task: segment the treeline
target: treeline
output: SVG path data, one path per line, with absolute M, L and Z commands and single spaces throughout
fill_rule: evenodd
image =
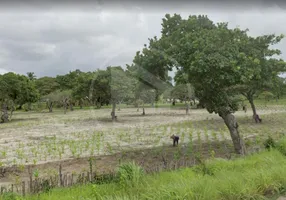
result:
M 51 112 L 54 105 L 59 103 L 66 109 L 75 104 L 82 106 L 87 102 L 91 105 L 101 106 L 105 104 L 112 104 L 111 118 L 115 120 L 115 107 L 118 102 L 133 103 L 137 106 L 158 101 L 161 96 L 167 99 L 178 98 L 187 101 L 196 98 L 201 106 L 211 113 L 217 113 L 224 121 L 230 132 L 236 153 L 245 154 L 244 144 L 240 137 L 236 120 L 233 114 L 240 108 L 243 96 L 250 103 L 255 121 L 261 122 L 254 104 L 254 99 L 257 95 L 262 94 L 278 98 L 285 93 L 285 79 L 278 77 L 280 73 L 285 72 L 286 66 L 284 60 L 277 58 L 281 54 L 281 50 L 270 48 L 282 40 L 284 36 L 272 34 L 255 37 L 248 35 L 248 30 L 242 30 L 238 28 L 230 29 L 227 23 L 220 23 L 216 24 L 206 16 L 198 16 L 192 15 L 183 20 L 180 15 L 174 14 L 173 16 L 166 14 L 162 21 L 162 29 L 160 37 L 149 38 L 149 45 L 145 44 L 143 50 L 137 52 L 131 65 L 127 65 L 126 71 L 118 66 L 92 72 L 83 72 L 76 70 L 62 76 L 35 78 L 31 72 L 27 77 L 10 73 L 0 76 L 1 86 L 0 90 L 2 106 L 1 121 L 7 121 L 8 111 L 11 105 L 35 102 L 40 99 L 44 100 Z M 175 85 L 173 88 L 168 72 L 172 70 L 176 68 Z

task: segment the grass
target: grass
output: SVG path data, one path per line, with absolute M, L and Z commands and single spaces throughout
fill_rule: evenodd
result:
M 228 161 L 214 158 L 206 161 L 202 164 L 191 168 L 186 168 L 168 172 L 161 172 L 157 174 L 149 175 L 145 175 L 139 167 L 132 163 L 122 164 L 119 168 L 119 180 L 111 183 L 98 185 L 94 184 L 90 184 L 82 186 L 76 186 L 69 188 L 60 188 L 35 196 L 28 196 L 24 198 L 17 198 L 20 200 L 34 200 L 38 199 L 45 200 L 86 199 L 158 199 L 156 200 L 193 199 L 205 200 L 214 199 L 226 200 L 229 199 L 235 200 L 242 199 L 266 199 L 286 190 L 286 157 L 276 150 L 271 150 L 252 155 L 246 157 Z M 204 173 L 206 168 L 209 173 Z

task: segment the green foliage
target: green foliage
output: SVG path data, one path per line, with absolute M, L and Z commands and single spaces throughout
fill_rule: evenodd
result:
M 107 70 L 109 76 L 109 80 L 108 78 L 110 89 L 109 88 L 110 94 L 110 101 L 113 102 L 119 102 L 124 100 L 125 99 L 132 98 L 134 94 L 132 89 L 134 85 L 133 86 L 133 81 L 132 77 L 128 76 L 128 74 L 119 66 L 115 67 L 108 67 Z
M 268 91 L 264 91 L 259 94 L 259 98 L 264 98 L 265 102 L 270 101 L 274 96 L 274 94 L 272 92 Z
M 136 90 L 137 92 L 136 97 L 141 99 L 146 102 L 143 98 L 148 95 L 145 94 L 150 92 L 155 90 L 155 101 L 158 101 L 160 96 L 162 95 L 164 91 L 171 87 L 171 77 L 168 76 L 168 71 L 172 69 L 170 65 L 171 63 L 166 54 L 162 51 L 162 47 L 163 43 L 162 43 L 156 37 L 149 39 L 149 45 L 144 45 L 142 52 L 138 51 L 135 56 L 133 60 L 133 65 L 127 65 L 127 69 L 132 76 L 138 80 Z
M 1 194 L 1 199 L 4 200 L 22 200 L 23 198 L 21 196 L 11 192 L 4 192 L 2 196 Z
M 284 137 L 278 141 L 276 146 L 279 151 L 284 155 L 286 156 L 286 137 Z
M 276 99 L 280 99 L 282 96 L 286 94 L 286 81 L 285 81 L 286 79 L 282 77 L 278 77 L 278 78 L 274 80 L 273 86 L 272 90 L 271 90 L 274 95 Z
M 40 92 L 41 96 L 47 95 L 55 91 L 60 88 L 60 86 L 58 82 L 57 84 L 56 78 L 52 77 L 50 77 L 44 76 L 46 77 L 42 77 L 35 80 L 35 84 L 38 91 Z
M 57 75 L 55 79 L 56 79 L 56 81 L 59 85 L 59 89 L 64 90 L 70 90 L 76 87 L 78 83 L 77 84 L 78 77 L 79 77 L 84 73 L 77 69 L 75 71 L 71 71 L 67 74 L 63 75 Z
M 57 104 L 60 106 L 64 105 L 63 104 L 63 100 L 66 99 L 64 98 L 71 99 L 71 91 L 69 90 L 59 91 L 61 90 L 57 90 L 47 95 L 42 97 L 42 99 L 46 101 L 47 102 L 59 103 Z
M 129 162 L 131 163 L 126 163 L 122 164 L 118 167 L 117 174 L 119 181 L 120 186 L 121 186 L 124 188 L 131 187 L 135 187 L 139 185 L 141 181 L 144 174 L 144 170 L 139 166 L 134 163 L 135 162 Z
M 38 100 L 39 96 L 38 92 L 35 87 L 34 83 L 27 78 L 27 77 L 23 75 L 20 75 L 10 72 L 3 75 L 0 75 L 0 101 L 8 100 L 12 100 L 15 104 L 22 105 L 27 102 L 35 102 Z
M 194 88 L 190 85 L 192 84 L 186 83 L 188 84 L 179 84 L 175 85 L 175 86 L 172 91 L 171 93 L 171 97 L 176 99 L 180 99 L 182 101 L 189 101 L 195 99 L 195 95 Z
M 275 78 L 280 70 L 284 70 L 285 66 L 284 60 L 266 59 L 272 56 L 279 54 L 279 50 L 270 50 L 269 45 L 278 43 L 284 37 L 272 35 L 254 38 L 247 35 L 247 30 L 240 30 L 239 28 L 229 29 L 227 23 L 221 23 L 215 24 L 206 16 L 191 16 L 187 19 L 183 19 L 178 15 L 170 16 L 168 13 L 163 20 L 162 29 L 162 38 L 168 46 L 165 51 L 173 60 L 173 64 L 177 66 L 179 70 L 177 74 L 176 80 L 183 82 L 189 81 L 194 87 L 201 104 L 205 106 L 209 112 L 222 113 L 230 113 L 235 112 L 238 108 L 239 98 L 236 98 L 241 90 L 232 88 L 243 84 L 247 90 L 250 86 L 252 91 L 255 89 L 251 86 L 262 87 L 266 85 L 260 82 L 270 82 L 271 79 L 266 74 L 272 73 Z
M 154 103 L 156 100 L 156 90 L 148 86 L 143 84 L 139 84 L 136 90 L 136 99 L 138 99 L 139 105 L 143 105 L 147 103 Z
M 11 119 L 12 113 L 16 108 L 14 108 L 18 105 L 22 105 L 26 103 L 31 103 L 36 102 L 39 98 L 39 94 L 35 87 L 34 82 L 30 80 L 25 76 L 24 75 L 20 75 L 10 72 L 3 75 L 0 75 L 0 105 L 1 109 L 0 118 L 0 122 L 6 122 Z M 8 115 L 8 110 L 11 111 Z
M 89 72 L 83 73 L 83 72 L 76 76 L 76 80 L 74 82 L 76 83 L 72 89 L 72 97 L 77 100 L 82 102 L 80 103 L 83 104 L 85 98 L 86 100 L 88 96 L 89 98 L 90 96 L 90 91 L 92 84 L 92 80 L 93 78 L 96 74 L 96 72 Z M 100 96 L 98 95 L 93 99 L 91 99 L 91 101 L 95 100 L 95 99 Z M 99 93 L 100 90 L 96 92 Z
M 265 148 L 269 150 L 272 148 L 275 148 L 276 147 L 276 143 L 272 137 L 271 136 L 267 136 L 269 137 L 263 142 L 265 143 L 263 143 Z

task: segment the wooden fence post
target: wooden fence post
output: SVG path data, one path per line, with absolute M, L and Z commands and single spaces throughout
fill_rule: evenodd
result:
M 22 195 L 25 196 L 25 181 L 22 181 Z
M 90 172 L 87 172 L 87 179 L 90 183 L 91 181 L 91 177 Z
M 63 186 L 62 173 L 62 167 L 60 163 L 59 168 L 59 176 L 60 186 Z
M 30 186 L 29 191 L 31 193 L 33 193 L 33 185 L 32 178 L 32 174 L 30 166 L 28 167 L 29 179 L 29 188 Z
M 67 185 L 67 174 L 65 174 L 64 177 L 64 187 L 68 186 Z

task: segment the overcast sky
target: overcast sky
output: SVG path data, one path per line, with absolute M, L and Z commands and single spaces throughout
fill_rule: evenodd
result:
M 0 73 L 5 73 L 11 71 L 22 74 L 30 71 L 35 72 L 37 77 L 48 76 L 53 76 L 67 73 L 71 70 L 79 69 L 83 71 L 92 71 L 98 68 L 104 68 L 109 65 L 120 65 L 125 67 L 125 64 L 130 64 L 137 51 L 142 49 L 143 45 L 148 42 L 148 38 L 155 36 L 160 36 L 161 26 L 162 19 L 166 13 L 172 14 L 177 13 L 186 18 L 189 14 L 207 14 L 209 18 L 215 22 L 229 22 L 230 27 L 240 26 L 242 29 L 249 28 L 252 35 L 270 34 L 286 34 L 286 26 L 284 25 L 286 20 L 286 10 L 280 6 L 270 5 L 267 8 L 262 6 L 232 6 L 227 7 L 209 6 L 205 8 L 203 5 L 188 5 L 181 3 L 178 5 L 168 3 L 160 6 L 134 5 L 123 3 L 108 5 L 100 3 L 80 5 L 48 5 L 20 6 L 16 9 L 10 5 L 0 11 Z M 277 46 L 283 53 L 282 57 L 286 60 L 286 38 Z

